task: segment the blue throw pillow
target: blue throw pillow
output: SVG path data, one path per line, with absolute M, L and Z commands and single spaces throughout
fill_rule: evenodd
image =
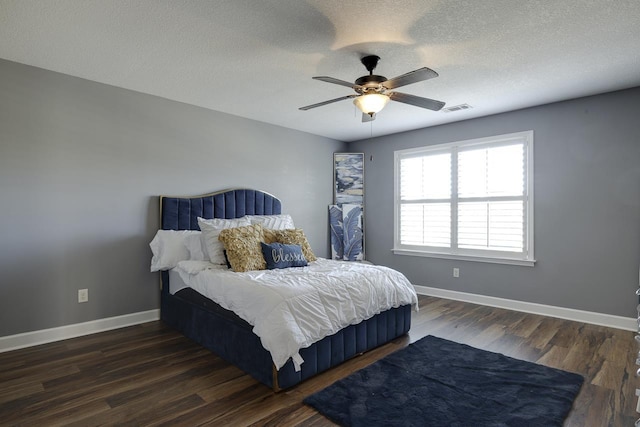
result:
M 261 241 L 262 252 L 268 269 L 279 269 L 291 267 L 302 267 L 307 266 L 307 261 L 302 252 L 302 246 L 278 243 L 267 244 Z

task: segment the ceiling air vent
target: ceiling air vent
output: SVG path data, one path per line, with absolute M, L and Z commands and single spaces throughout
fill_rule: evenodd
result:
M 458 112 L 456 111 L 471 109 L 472 107 L 468 104 L 464 103 L 466 104 L 462 104 L 450 107 L 444 108 L 441 111 L 448 113 L 453 112 Z

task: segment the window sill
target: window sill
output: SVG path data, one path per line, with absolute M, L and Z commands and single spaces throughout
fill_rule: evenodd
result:
M 392 252 L 397 255 L 415 256 L 422 257 L 457 260 L 477 262 L 524 266 L 533 267 L 537 260 L 526 260 L 509 258 L 476 256 L 470 255 L 461 255 L 441 253 L 427 252 L 414 250 L 400 249 L 393 248 Z

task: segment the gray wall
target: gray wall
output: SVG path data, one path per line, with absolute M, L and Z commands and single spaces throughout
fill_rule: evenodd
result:
M 193 195 L 231 187 L 243 186 L 263 189 L 282 198 L 284 208 L 306 232 L 317 255 L 328 256 L 326 207 L 332 200 L 332 152 L 347 149 L 344 143 L 2 60 L 0 62 L 0 336 L 4 336 L 152 309 L 159 307 L 158 276 L 148 272 L 150 256 L 149 242 L 158 226 L 158 194 Z M 631 317 L 635 317 L 635 300 L 640 254 L 640 88 L 351 143 L 348 150 L 366 152 L 367 257 L 374 262 L 397 268 L 416 284 Z M 535 236 L 537 265 L 532 268 L 393 255 L 393 150 L 534 129 L 535 147 Z M 77 304 L 78 288 L 89 288 L 90 303 Z M 461 268 L 461 277 L 455 280 L 450 273 L 453 266 Z
M 345 150 L 344 143 L 35 68 L 0 59 L 0 198 L 2 202 L 0 228 L 0 336 L 4 336 L 159 308 L 158 273 L 149 273 L 150 251 L 148 244 L 158 227 L 158 195 L 194 195 L 232 187 L 249 187 L 265 190 L 282 198 L 284 212 L 291 213 L 298 226 L 304 228 L 314 250 L 321 256 L 328 256 L 327 206 L 332 200 L 332 152 Z M 89 303 L 77 304 L 77 289 L 89 288 Z
M 366 153 L 365 178 L 366 206 L 366 253 L 369 260 L 401 270 L 413 284 L 636 318 L 634 290 L 638 287 L 638 269 L 640 262 L 640 101 L 640 87 L 628 90 L 563 102 L 435 127 L 350 143 L 349 151 Z M 502 134 L 527 130 L 534 130 L 535 257 L 538 261 L 535 268 L 395 255 L 391 251 L 393 244 L 393 156 L 395 150 Z M 460 267 L 460 278 L 452 278 L 452 267 Z

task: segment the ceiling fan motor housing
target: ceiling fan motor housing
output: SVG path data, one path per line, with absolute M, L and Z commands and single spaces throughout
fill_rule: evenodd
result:
M 378 75 L 368 75 L 358 78 L 355 82 L 355 84 L 362 87 L 361 91 L 356 88 L 359 93 L 364 93 L 372 91 L 383 93 L 386 89 L 382 84 L 384 82 L 388 80 L 386 77 Z

